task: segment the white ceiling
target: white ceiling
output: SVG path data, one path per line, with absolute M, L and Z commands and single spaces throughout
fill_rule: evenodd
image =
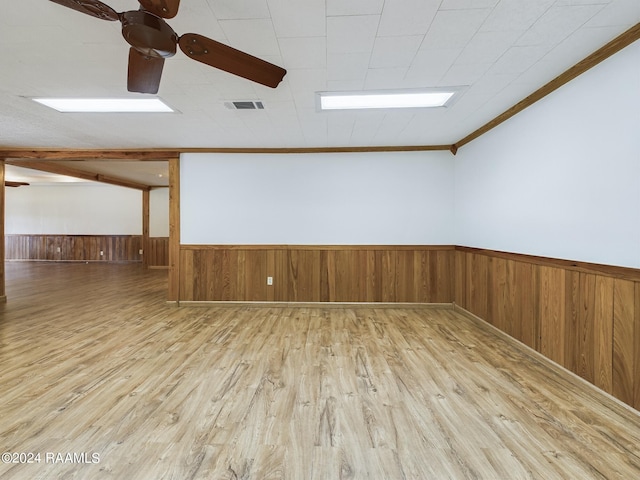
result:
M 177 17 L 167 21 L 178 34 L 199 33 L 286 68 L 288 72 L 279 87 L 273 90 L 191 60 L 180 52 L 166 62 L 158 96 L 181 113 L 171 114 L 61 114 L 28 100 L 35 96 L 141 96 L 125 91 L 128 47 L 120 33 L 120 23 L 98 20 L 45 0 L 3 1 L 0 29 L 2 64 L 0 71 L 0 147 L 103 149 L 125 148 L 312 147 L 435 145 L 455 143 L 640 21 L 640 0 L 183 0 Z M 432 87 L 467 86 L 459 100 L 448 109 L 317 112 L 314 92 L 332 90 L 360 90 Z M 224 107 L 225 100 L 262 100 L 266 110 L 234 111 Z M 106 0 L 118 12 L 139 8 L 136 0 Z

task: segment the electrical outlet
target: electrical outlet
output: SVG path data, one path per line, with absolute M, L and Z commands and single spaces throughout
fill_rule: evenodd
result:
M 267 278 L 267 285 L 271 286 L 272 284 L 273 286 L 273 277 L 269 276 Z
M 143 253 L 143 249 L 139 249 L 139 254 L 142 255 Z
M 105 253 L 101 250 L 100 252 L 100 256 L 103 256 L 104 254 Z
M 61 251 L 61 247 L 57 247 L 57 253 L 60 253 Z

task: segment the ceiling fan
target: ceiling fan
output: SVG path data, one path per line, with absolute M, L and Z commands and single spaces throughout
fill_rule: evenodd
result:
M 201 35 L 190 33 L 178 36 L 165 20 L 177 16 L 180 0 L 139 0 L 140 9 L 119 13 L 99 0 L 49 0 L 55 3 L 103 20 L 121 21 L 123 38 L 131 45 L 128 63 L 128 91 L 155 94 L 158 90 L 165 59 L 175 55 L 178 46 L 190 58 L 230 73 L 273 88 L 278 85 L 286 73 L 285 69 Z

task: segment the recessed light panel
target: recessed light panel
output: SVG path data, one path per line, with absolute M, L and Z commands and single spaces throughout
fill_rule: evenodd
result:
M 319 109 L 324 110 L 357 109 L 415 108 L 426 108 L 443 107 L 447 105 L 458 91 L 457 87 L 449 89 L 423 90 L 364 91 L 360 92 L 322 92 L 318 93 L 319 101 Z
M 33 100 L 44 105 L 64 113 L 168 113 L 175 112 L 158 98 L 33 98 Z

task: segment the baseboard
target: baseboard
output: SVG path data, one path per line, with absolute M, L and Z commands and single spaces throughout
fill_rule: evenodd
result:
M 0 303 L 7 303 L 7 299 L 6 295 L 1 295 L 0 298 Z
M 5 261 L 9 263 L 59 263 L 82 264 L 100 264 L 138 264 L 143 262 L 140 260 L 61 260 L 39 259 L 6 259 Z
M 388 309 L 416 308 L 433 309 L 453 309 L 453 303 L 396 303 L 374 302 L 281 302 L 257 301 L 253 302 L 249 301 L 178 301 L 179 306 L 216 307 L 242 307 L 265 308 L 365 308 Z
M 550 359 L 528 345 L 511 336 L 478 316 L 453 302 L 452 307 L 454 311 L 462 315 L 475 322 L 480 326 L 489 330 L 508 342 L 512 343 L 525 350 L 535 359 L 561 374 L 565 375 L 572 382 L 582 386 L 586 385 L 596 393 L 600 395 L 605 399 L 614 403 L 618 406 L 624 407 L 624 409 L 640 416 L 640 411 L 636 409 L 602 389 L 561 365 Z
M 153 270 L 168 270 L 169 268 L 169 266 L 149 266 L 146 268 Z

